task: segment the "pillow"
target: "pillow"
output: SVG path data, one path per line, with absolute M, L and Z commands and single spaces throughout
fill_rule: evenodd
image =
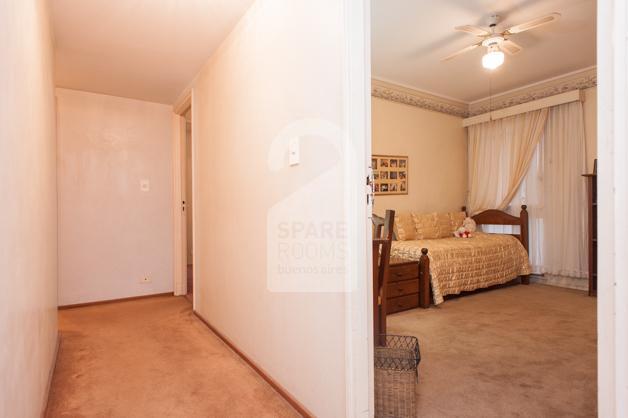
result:
M 453 232 L 451 228 L 452 228 L 452 220 L 449 213 L 435 213 L 436 223 L 438 231 L 438 238 L 447 238 L 452 237 Z
M 412 218 L 414 221 L 416 232 L 416 239 L 434 239 L 439 237 L 439 229 L 437 224 L 436 213 L 424 214 L 418 213 L 412 213 Z
M 451 225 L 450 232 L 450 236 L 459 228 L 464 225 L 463 224 L 463 223 L 467 216 L 465 212 L 461 211 L 462 212 L 450 212 L 449 214 Z
M 395 214 L 394 231 L 396 237 L 398 241 L 412 240 L 416 240 L 416 233 L 415 224 L 412 217 L 411 213 L 398 213 L 400 214 Z

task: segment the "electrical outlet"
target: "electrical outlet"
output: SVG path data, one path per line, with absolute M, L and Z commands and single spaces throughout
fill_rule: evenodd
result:
M 151 283 L 152 281 L 150 277 L 146 276 L 140 279 L 140 283 L 145 284 Z

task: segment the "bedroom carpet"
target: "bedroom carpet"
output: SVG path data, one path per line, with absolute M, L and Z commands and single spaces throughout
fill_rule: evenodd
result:
M 418 415 L 424 417 L 597 417 L 596 365 L 596 298 L 588 297 L 585 292 L 534 284 L 527 286 L 517 285 L 473 294 L 445 301 L 442 305 L 425 310 L 417 309 L 389 316 L 387 329 L 390 334 L 414 335 L 419 338 L 422 357 L 418 389 Z
M 115 417 L 292 417 L 299 416 L 291 406 L 206 327 L 192 312 L 190 303 L 183 297 L 164 296 L 134 301 L 116 303 L 59 311 L 61 342 L 57 365 L 53 378 L 47 413 L 48 418 Z

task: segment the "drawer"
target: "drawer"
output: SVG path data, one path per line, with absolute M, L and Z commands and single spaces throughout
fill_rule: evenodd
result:
M 414 262 L 414 263 L 394 265 L 395 264 L 390 265 L 389 270 L 389 281 L 392 282 L 398 281 L 418 278 L 419 274 L 419 262 Z
M 416 279 L 394 282 L 388 284 L 387 293 L 387 297 L 390 298 L 402 296 L 419 293 L 419 282 L 418 278 L 414 278 Z
M 388 314 L 390 314 L 410 309 L 417 308 L 419 305 L 419 299 L 418 294 L 409 295 L 398 297 L 388 299 L 386 309 Z

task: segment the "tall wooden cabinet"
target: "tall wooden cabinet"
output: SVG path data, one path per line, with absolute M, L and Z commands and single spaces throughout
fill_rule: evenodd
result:
M 597 174 L 586 174 L 582 176 L 587 180 L 588 198 L 588 247 L 589 281 L 589 296 L 597 296 L 597 239 L 598 235 L 597 220 L 598 209 L 597 202 Z

